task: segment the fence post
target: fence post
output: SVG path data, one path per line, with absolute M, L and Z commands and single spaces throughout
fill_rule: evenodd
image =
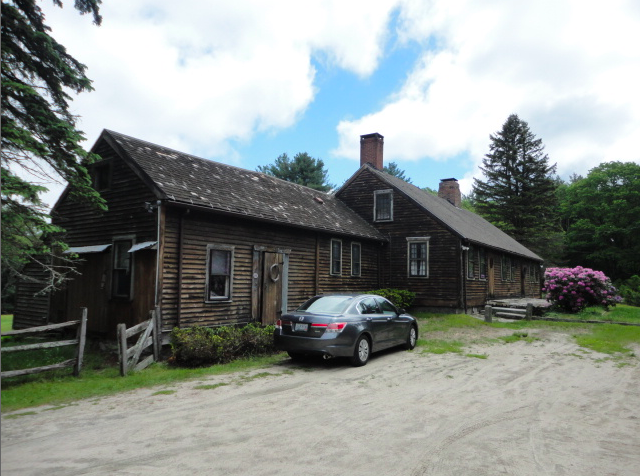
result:
M 526 309 L 526 313 L 525 318 L 526 320 L 530 320 L 532 319 L 533 309 L 533 305 L 532 303 L 528 303 Z
M 77 333 L 78 346 L 76 352 L 76 363 L 74 367 L 73 375 L 77 377 L 80 373 L 82 369 L 84 351 L 86 339 L 87 310 L 88 308 L 84 307 L 81 310 L 81 318 Z
M 160 343 L 161 336 L 159 330 L 160 326 L 159 325 L 160 316 L 159 315 L 158 308 L 151 311 L 153 322 L 152 320 L 153 330 L 153 348 L 154 360 L 158 362 L 160 358 L 160 353 L 161 341 Z
M 121 376 L 125 376 L 127 372 L 127 349 L 126 326 L 123 322 L 117 325 L 117 334 L 118 340 L 119 356 L 120 370 Z
M 491 323 L 492 321 L 492 306 L 488 305 L 486 305 L 485 308 L 484 319 L 485 317 L 485 322 Z

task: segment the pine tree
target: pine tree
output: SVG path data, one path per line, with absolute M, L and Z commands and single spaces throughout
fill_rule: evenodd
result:
M 514 114 L 509 116 L 501 130 L 491 137 L 490 151 L 485 157 L 481 167 L 485 180 L 474 179 L 473 193 L 477 212 L 489 221 L 541 256 L 547 258 L 556 254 L 554 249 L 558 244 L 557 236 L 559 231 L 555 190 L 557 186 L 554 176 L 556 165 L 549 165 L 549 158 L 544 152 L 544 145 L 530 130 L 528 124 Z
M 48 33 L 52 30 L 44 23 L 44 15 L 34 0 L 2 1 L 1 50 L 2 59 L 1 74 L 2 137 L 1 141 L 2 227 L 2 262 L 3 292 L 16 281 L 24 264 L 38 254 L 50 252 L 50 245 L 45 236 L 60 230 L 50 224 L 45 204 L 40 201 L 39 194 L 47 189 L 24 178 L 26 172 L 46 180 L 51 178 L 46 170 L 51 169 L 70 185 L 69 196 L 73 199 L 83 200 L 100 208 L 104 208 L 104 202 L 93 188 L 86 166 L 92 159 L 79 144 L 85 137 L 76 128 L 76 117 L 69 112 L 70 91 L 77 93 L 92 90 L 91 82 L 85 75 L 85 66 L 76 60 Z M 102 0 L 75 0 L 75 8 L 82 14 L 91 14 L 96 25 L 100 25 L 99 5 Z M 53 0 L 55 5 L 62 7 L 61 0 Z
M 324 167 L 324 162 L 320 159 L 315 159 L 305 152 L 295 154 L 294 159 L 290 159 L 286 153 L 281 154 L 273 164 L 257 167 L 258 171 L 284 180 L 306 186 L 313 189 L 326 192 L 331 190 L 334 186 L 328 182 L 328 172 Z
M 396 162 L 390 162 L 388 166 L 383 166 L 383 171 L 391 175 L 401 179 L 408 183 L 412 183 L 411 179 L 405 175 L 405 171 L 399 168 Z

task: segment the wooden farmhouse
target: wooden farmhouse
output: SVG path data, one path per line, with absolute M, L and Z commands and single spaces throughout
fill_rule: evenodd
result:
M 88 307 L 88 331 L 97 335 L 114 336 L 118 322 L 129 327 L 147 319 L 151 309 L 158 308 L 164 333 L 175 327 L 232 325 L 253 322 L 271 325 L 283 311 L 292 310 L 313 295 L 341 291 L 367 291 L 387 287 L 405 289 L 416 292 L 415 308 L 459 312 L 483 305 L 489 297 L 539 297 L 541 258 L 477 215 L 460 207 L 461 195 L 456 179 L 442 180 L 438 197 L 383 172 L 383 136 L 377 133 L 361 136 L 361 167 L 337 192 L 328 194 L 260 173 L 206 160 L 105 129 L 92 150 L 103 158 L 90 167 L 96 188 L 107 202 L 108 211 L 97 212 L 71 199 L 65 191 L 52 211 L 54 223 L 65 229 L 69 251 L 80 256 L 79 276 L 47 299 L 46 305 L 35 305 L 31 287 L 19 290 L 15 319 L 16 327 L 76 319 L 79 307 Z

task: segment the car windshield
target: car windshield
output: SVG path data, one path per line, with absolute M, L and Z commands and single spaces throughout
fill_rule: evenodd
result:
M 299 311 L 329 313 L 344 313 L 353 300 L 353 296 L 322 296 L 311 299 L 298 308 Z

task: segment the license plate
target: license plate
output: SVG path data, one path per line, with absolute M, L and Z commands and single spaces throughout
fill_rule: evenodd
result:
M 295 323 L 294 327 L 294 331 L 304 332 L 308 331 L 308 324 L 304 323 Z

